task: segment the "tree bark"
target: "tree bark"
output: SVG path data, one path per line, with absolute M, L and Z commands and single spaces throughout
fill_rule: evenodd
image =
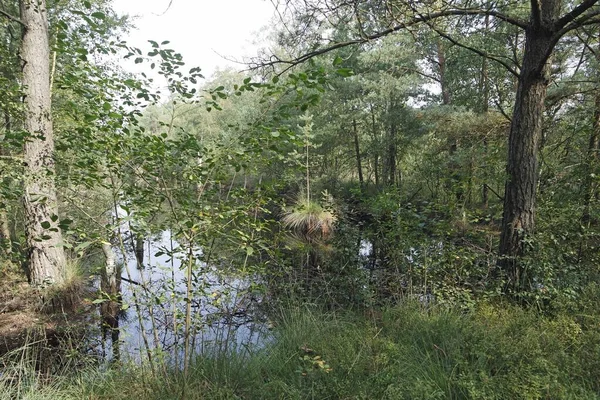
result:
M 509 138 L 507 171 L 508 179 L 505 186 L 504 206 L 498 264 L 506 280 L 507 292 L 516 293 L 525 288 L 528 280 L 525 266 L 521 260 L 528 248 L 527 241 L 534 231 L 535 202 L 538 177 L 538 153 L 543 121 L 544 105 L 549 78 L 548 60 L 556 42 L 552 26 L 559 7 L 559 0 L 552 0 L 541 3 L 539 12 L 542 14 L 537 22 L 534 14 L 526 32 L 526 41 L 521 73 L 519 77 L 516 97 Z
M 55 182 L 53 125 L 51 115 L 51 107 L 49 47 L 46 0 L 20 0 L 21 19 L 25 25 L 21 46 L 21 55 L 23 66 L 23 75 L 22 79 L 25 109 L 24 128 L 29 134 L 24 146 L 24 161 L 25 165 L 24 190 L 25 231 L 28 250 L 28 262 L 31 284 L 35 286 L 42 286 L 62 283 L 64 279 L 64 271 L 66 262 L 64 250 L 61 246 L 62 236 L 57 225 L 58 211 Z M 50 229 L 42 227 L 50 222 Z

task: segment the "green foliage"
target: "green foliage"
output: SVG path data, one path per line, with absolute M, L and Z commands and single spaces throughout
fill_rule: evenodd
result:
M 42 386 L 35 400 L 51 393 L 59 398 L 140 399 L 190 398 L 214 399 L 229 398 L 260 399 L 286 398 L 417 399 L 546 399 L 598 399 L 600 391 L 596 351 L 600 345 L 598 308 L 587 309 L 587 301 L 598 301 L 598 290 L 590 287 L 589 298 L 578 305 L 578 314 L 560 313 L 551 317 L 504 304 L 482 304 L 472 311 L 465 313 L 443 308 L 425 308 L 415 303 L 408 303 L 381 311 L 372 308 L 358 314 L 323 313 L 309 306 L 281 311 L 275 321 L 276 326 L 271 339 L 262 350 L 197 359 L 187 379 L 175 370 L 157 380 L 143 367 L 115 366 L 107 371 L 81 371 L 71 378 L 59 380 L 49 387 Z

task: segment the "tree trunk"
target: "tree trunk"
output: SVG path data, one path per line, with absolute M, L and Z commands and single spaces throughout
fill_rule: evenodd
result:
M 64 279 L 65 253 L 61 246 L 62 236 L 57 225 L 58 212 L 55 183 L 53 129 L 51 115 L 51 107 L 49 49 L 46 0 L 20 0 L 21 18 L 25 26 L 21 46 L 21 56 L 23 64 L 23 75 L 22 79 L 25 109 L 24 128 L 30 134 L 24 146 L 24 161 L 25 165 L 24 190 L 25 231 L 28 250 L 28 266 L 32 285 L 41 286 L 62 283 Z M 47 228 L 48 222 L 51 226 Z
M 396 136 L 397 134 L 396 111 L 396 106 L 395 99 L 392 97 L 389 104 L 388 113 L 389 125 L 387 128 L 387 135 L 386 146 L 383 168 L 383 184 L 386 186 L 394 186 L 396 182 L 396 164 L 397 142 Z
M 7 214 L 4 209 L 0 209 L 0 251 L 3 251 L 6 256 L 10 256 L 12 252 L 12 247 L 9 227 Z
M 585 165 L 585 174 L 583 188 L 583 198 L 584 208 L 582 218 L 582 227 L 589 227 L 591 220 L 591 209 L 593 202 L 598 196 L 598 187 L 594 183 L 594 174 L 598 164 L 598 160 L 600 156 L 600 93 L 596 92 L 594 96 L 594 110 L 592 124 L 592 131 L 590 135 L 586 160 Z M 600 41 L 597 46 L 595 55 L 596 63 L 600 62 Z
M 489 91 L 488 68 L 488 59 L 483 56 L 482 63 L 480 84 L 481 102 L 481 111 L 483 114 L 487 114 L 489 110 Z M 488 173 L 488 166 L 486 161 L 488 156 L 488 143 L 487 136 L 484 134 L 482 142 L 484 154 L 482 167 L 483 173 L 482 197 L 482 201 L 484 208 L 487 208 L 489 204 L 489 191 L 487 183 Z M 486 15 L 485 20 L 485 30 L 489 31 L 489 15 Z
M 395 180 L 396 174 L 396 154 L 397 150 L 396 143 L 396 134 L 397 130 L 396 123 L 392 122 L 391 126 L 389 128 L 389 136 L 387 149 L 387 153 L 386 157 L 384 179 L 387 186 L 394 186 L 396 182 Z
M 371 116 L 372 128 L 373 142 L 375 143 L 374 166 L 374 173 L 375 183 L 376 187 L 379 187 L 380 180 L 379 177 L 379 144 L 377 138 L 377 132 L 375 118 L 375 112 L 373 107 L 371 107 Z
M 359 137 L 358 135 L 356 119 L 353 119 L 353 127 L 354 141 L 355 151 L 359 181 L 361 188 L 364 186 L 364 182 L 363 175 L 361 158 L 359 142 Z
M 8 208 L 8 204 L 5 203 L 4 205 L 0 205 L 0 250 L 3 251 L 6 256 L 10 256 L 12 252 L 12 247 L 10 229 L 7 212 Z M 4 112 L 5 120 L 5 132 L 9 132 L 11 128 L 11 120 L 8 112 Z M 0 146 L 0 156 L 8 155 L 8 153 Z M 4 199 L 0 198 L 0 203 L 2 203 Z
M 144 250 L 145 238 L 142 236 L 138 234 L 135 238 L 134 243 L 134 251 L 137 263 L 137 267 L 141 270 L 144 266 Z
M 439 80 L 441 88 L 442 96 L 442 105 L 450 105 L 451 101 L 450 93 L 449 89 L 447 76 L 446 61 L 445 50 L 442 43 L 441 39 L 438 39 L 437 44 L 437 50 L 439 73 Z
M 527 240 L 534 231 L 535 201 L 538 176 L 538 157 L 539 143 L 542 132 L 543 117 L 549 70 L 547 62 L 555 43 L 550 25 L 557 10 L 557 1 L 542 2 L 543 8 L 541 22 L 537 24 L 532 21 L 526 32 L 526 42 L 522 68 L 519 79 L 509 138 L 507 173 L 508 179 L 505 186 L 504 206 L 498 264 L 506 279 L 506 290 L 515 293 L 526 287 L 527 280 L 525 267 L 521 259 L 527 249 Z
M 118 314 L 121 307 L 121 273 L 116 264 L 116 257 L 110 243 L 105 241 L 102 245 L 102 249 L 105 256 L 105 269 L 101 281 L 101 289 L 109 295 L 109 299 L 101 304 L 100 311 L 102 319 L 102 326 L 103 340 L 110 332 L 111 338 L 111 344 L 113 352 L 113 360 L 118 361 L 120 357 L 119 330 L 119 321 Z

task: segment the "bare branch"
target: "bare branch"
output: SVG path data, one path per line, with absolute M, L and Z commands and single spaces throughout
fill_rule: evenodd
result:
M 0 15 L 2 15 L 14 22 L 18 23 L 23 26 L 25 26 L 24 22 L 22 21 L 18 18 L 0 9 Z
M 290 60 L 277 59 L 261 63 L 250 68 L 253 69 L 281 64 L 286 64 L 289 66 L 286 70 L 316 57 L 338 49 L 369 42 L 422 23 L 426 23 L 443 17 L 454 16 L 477 15 L 488 15 L 524 29 L 528 26 L 525 22 L 509 17 L 501 13 L 492 10 L 472 9 L 452 9 L 423 15 L 419 15 L 407 22 L 401 23 L 379 32 L 356 39 L 342 42 L 334 43 L 328 46 L 312 51 Z M 475 49 L 471 49 L 480 55 L 494 60 L 506 67 L 511 73 L 516 74 L 513 68 L 509 66 L 506 62 L 497 59 Z M 455 42 L 449 39 L 453 43 Z
M 514 75 L 515 77 L 519 77 L 519 73 L 514 69 L 505 61 L 491 55 L 490 55 L 483 51 L 459 42 L 447 34 L 430 25 L 430 28 L 436 32 L 439 35 L 452 43 L 457 46 L 463 48 L 472 52 L 482 57 L 489 59 L 498 63 L 505 67 L 507 71 Z
M 167 7 L 162 13 L 158 14 L 152 13 L 157 16 L 162 16 L 166 14 L 170 9 L 173 3 L 173 0 L 170 0 L 170 1 Z

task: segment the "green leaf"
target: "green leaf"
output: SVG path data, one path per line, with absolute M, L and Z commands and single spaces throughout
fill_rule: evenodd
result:
M 354 71 L 352 69 L 348 68 L 341 68 L 335 71 L 340 76 L 344 77 L 348 77 L 354 75 Z
M 84 242 L 75 247 L 75 251 L 78 252 L 83 250 L 88 247 L 93 243 L 91 242 Z
M 106 15 L 104 13 L 100 12 L 95 12 L 90 15 L 93 17 L 99 19 L 104 20 L 106 19 Z
M 51 223 L 47 221 L 43 221 L 41 224 L 42 228 L 47 229 L 51 227 Z
M 333 61 L 332 65 L 336 67 L 341 65 L 342 64 L 344 60 L 339 56 L 336 56 L 334 60 Z

